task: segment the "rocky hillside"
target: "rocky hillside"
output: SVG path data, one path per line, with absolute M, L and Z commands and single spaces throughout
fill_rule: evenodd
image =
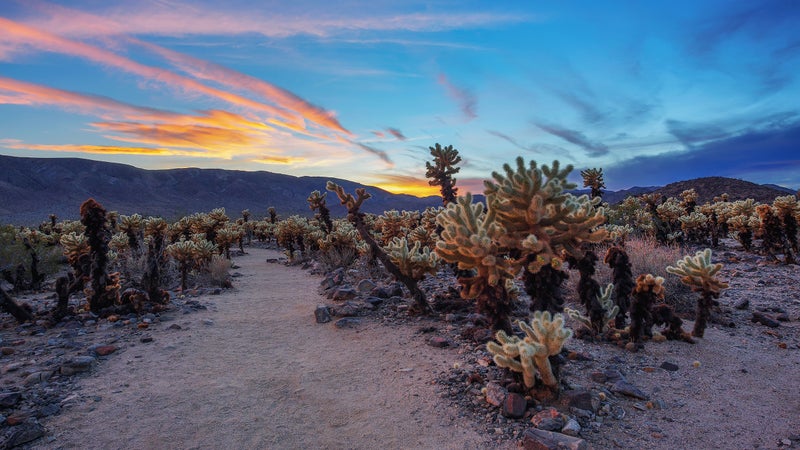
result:
M 369 187 L 345 180 L 319 177 L 297 177 L 261 171 L 255 172 L 197 168 L 162 170 L 146 170 L 127 165 L 73 158 L 20 158 L 0 155 L 0 223 L 31 225 L 45 221 L 51 212 L 61 218 L 77 219 L 80 204 L 88 198 L 94 198 L 109 210 L 116 210 L 123 214 L 141 213 L 147 215 L 158 215 L 171 219 L 190 213 L 224 207 L 231 217 L 236 217 L 243 209 L 250 209 L 255 217 L 263 217 L 270 206 L 275 207 L 279 215 L 285 217 L 292 214 L 311 215 L 306 199 L 313 190 L 325 191 L 326 182 L 331 179 L 343 186 L 349 193 L 358 187 L 366 187 L 373 197 L 364 204 L 363 211 L 379 213 L 390 209 L 417 210 L 441 205 L 440 197 L 420 198 L 408 195 L 396 195 L 375 187 Z M 334 215 L 344 215 L 345 211 L 333 194 L 328 203 Z
M 724 177 L 705 177 L 684 181 L 677 182 L 652 190 L 666 196 L 679 198 L 681 192 L 693 188 L 699 195 L 699 203 L 709 201 L 723 193 L 727 193 L 731 201 L 750 198 L 763 203 L 771 203 L 776 197 L 794 194 L 793 190 L 774 185 L 761 185 L 742 180 Z

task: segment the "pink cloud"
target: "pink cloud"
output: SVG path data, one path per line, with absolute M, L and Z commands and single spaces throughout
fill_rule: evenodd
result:
M 476 107 L 477 101 L 473 94 L 468 90 L 453 85 L 444 74 L 440 74 L 437 81 L 445 88 L 449 96 L 457 102 L 468 121 L 477 118 Z

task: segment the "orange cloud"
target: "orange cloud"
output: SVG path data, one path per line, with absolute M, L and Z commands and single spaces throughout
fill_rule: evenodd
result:
M 306 158 L 300 157 L 294 157 L 288 156 L 284 157 L 272 156 L 264 156 L 262 157 L 249 159 L 252 162 L 271 165 L 279 164 L 282 165 L 289 165 L 297 163 L 302 163 L 306 161 Z
M 315 105 L 286 90 L 259 79 L 227 68 L 216 64 L 135 39 L 130 40 L 158 54 L 180 69 L 201 80 L 210 80 L 235 89 L 244 89 L 253 92 L 285 109 L 296 112 L 304 118 L 321 126 L 350 135 L 353 135 L 341 125 L 333 113 Z
M 21 46 L 38 48 L 42 50 L 77 56 L 103 65 L 112 67 L 189 92 L 199 93 L 225 101 L 231 104 L 281 117 L 286 121 L 302 125 L 302 118 L 283 109 L 269 105 L 228 92 L 207 86 L 193 79 L 162 69 L 145 65 L 100 48 L 61 37 L 0 17 L 0 26 L 4 31 L 0 38 L 16 43 Z

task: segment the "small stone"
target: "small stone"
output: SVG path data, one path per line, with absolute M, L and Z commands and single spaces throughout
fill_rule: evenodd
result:
M 354 328 L 361 323 L 361 319 L 354 317 L 345 317 L 338 320 L 333 324 L 338 328 Z
M 24 364 L 20 362 L 15 362 L 17 363 L 10 363 L 3 367 L 1 372 L 4 374 L 9 372 L 13 372 L 18 370 L 24 366 Z
M 603 383 L 607 380 L 607 376 L 604 372 L 596 371 L 592 371 L 590 375 L 590 379 L 595 382 L 599 383 Z
M 118 348 L 112 345 L 102 345 L 100 346 L 99 346 L 94 349 L 94 353 L 98 355 L 99 356 L 106 356 L 114 353 L 117 349 Z
M 605 375 L 607 379 L 606 381 L 610 383 L 615 383 L 621 380 L 625 380 L 625 377 L 619 370 L 615 369 L 608 369 L 604 371 L 604 375 Z
M 664 361 L 660 366 L 660 368 L 664 369 L 664 370 L 672 372 L 676 371 L 680 368 L 677 364 L 670 362 Z
M 611 391 L 615 393 L 624 395 L 642 400 L 648 400 L 649 396 L 638 388 L 630 383 L 624 380 L 619 380 L 611 387 Z
M 564 424 L 562 415 L 554 408 L 547 408 L 537 413 L 531 418 L 531 422 L 536 428 L 548 431 L 560 431 Z
M 357 289 L 359 293 L 364 294 L 368 294 L 374 290 L 376 286 L 375 283 L 368 279 L 362 279 L 357 285 Z
M 792 441 L 788 439 L 785 438 L 780 440 L 781 444 L 784 446 L 790 447 L 792 445 Z
M 562 395 L 563 400 L 567 406 L 584 410 L 592 411 L 596 411 L 599 406 L 596 401 L 593 401 L 590 391 L 583 389 L 578 389 L 576 390 L 565 391 Z
M 150 343 L 154 341 L 153 337 L 148 335 L 149 336 L 144 336 L 140 338 L 140 342 L 143 343 Z
M 334 292 L 332 299 L 335 301 L 344 301 L 354 299 L 357 295 L 357 291 L 350 287 L 341 287 Z
M 365 299 L 365 303 L 366 303 L 373 306 L 373 307 L 377 307 L 384 303 L 385 299 L 373 296 L 371 296 Z
M 769 315 L 759 312 L 753 312 L 751 320 L 754 323 L 759 323 L 765 326 L 772 328 L 776 328 L 780 326 L 779 322 Z
M 37 371 L 39 372 L 34 372 L 30 374 L 24 379 L 23 383 L 25 386 L 29 386 L 40 383 L 44 382 L 50 379 L 53 373 L 49 371 Z
M 508 393 L 506 389 L 500 385 L 493 382 L 487 383 L 485 395 L 487 402 L 492 405 L 497 407 L 502 406 Z
M 571 450 L 587 450 L 589 447 L 586 441 L 582 439 L 555 432 L 532 428 L 525 431 L 523 435 L 523 448 L 526 450 L 554 450 L 558 449 Z
M 167 327 L 168 329 L 175 330 L 180 330 L 183 328 L 180 325 L 176 324 L 172 324 L 168 327 Z
M 7 356 L 13 354 L 15 351 L 15 349 L 11 347 L 1 347 L 0 349 L 0 353 L 2 353 L 2 355 Z
M 13 448 L 33 441 L 45 435 L 45 430 L 43 426 L 37 423 L 25 422 L 9 436 L 8 440 L 5 443 L 5 448 Z
M 210 326 L 214 325 L 214 321 L 212 319 L 206 318 L 201 320 L 204 325 Z
M 503 403 L 503 408 L 502 412 L 503 416 L 510 418 L 519 418 L 523 417 L 527 408 L 527 402 L 523 396 L 517 393 L 509 393 L 506 397 Z
M 749 299 L 743 299 L 741 300 L 735 304 L 734 308 L 738 310 L 744 310 L 748 309 L 750 304 Z
M 576 419 L 569 418 L 563 428 L 561 429 L 561 433 L 570 436 L 576 436 L 581 432 L 581 426 Z
M 0 394 L 0 407 L 4 408 L 8 408 L 12 407 L 18 403 L 22 398 L 22 394 L 19 392 L 12 392 Z
M 315 314 L 316 323 L 320 323 L 320 324 L 329 322 L 332 320 L 328 306 L 320 305 L 316 307 L 314 314 Z
M 47 417 L 55 415 L 59 413 L 61 408 L 58 404 L 52 403 L 41 408 L 38 413 L 38 417 Z
M 427 344 L 431 346 L 437 348 L 443 348 L 451 346 L 451 341 L 446 338 L 438 336 L 434 336 L 427 340 Z

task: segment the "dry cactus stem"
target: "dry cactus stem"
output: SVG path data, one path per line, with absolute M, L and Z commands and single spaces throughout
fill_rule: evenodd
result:
M 690 287 L 693 291 L 702 293 L 697 305 L 695 322 L 692 334 L 696 337 L 702 338 L 710 315 L 714 300 L 719 297 L 722 290 L 729 286 L 715 277 L 724 264 L 721 263 L 712 264 L 711 259 L 712 252 L 709 248 L 698 252 L 693 256 L 687 256 L 681 260 L 677 261 L 676 266 L 670 266 L 666 267 L 667 272 L 681 276 L 681 281 Z
M 652 338 L 652 330 L 653 320 L 652 309 L 654 304 L 658 301 L 664 299 L 665 290 L 663 286 L 663 277 L 655 277 L 650 274 L 642 274 L 636 280 L 636 285 L 633 291 L 633 300 L 631 304 L 630 348 L 634 350 L 640 348 L 644 337 Z
M 356 197 L 345 192 L 344 188 L 329 180 L 326 185 L 326 189 L 336 193 L 341 202 L 348 210 L 348 219 L 354 226 L 363 240 L 369 247 L 372 253 L 394 277 L 408 288 L 415 302 L 415 308 L 418 312 L 427 313 L 431 311 L 424 292 L 418 287 L 417 280 L 403 273 L 390 257 L 378 244 L 372 236 L 360 208 L 364 201 L 372 196 L 363 188 L 356 188 Z
M 148 249 L 146 266 L 146 270 L 142 280 L 142 286 L 149 296 L 150 301 L 160 303 L 167 303 L 169 300 L 169 295 L 167 291 L 161 289 L 162 271 L 165 261 L 164 262 L 165 241 L 168 225 L 166 221 L 161 218 L 152 217 L 145 219 L 144 224 L 145 235 L 148 237 Z
M 630 306 L 631 298 L 631 294 L 636 284 L 632 275 L 632 267 L 629 257 L 623 248 L 618 246 L 613 246 L 608 249 L 603 261 L 612 269 L 612 280 L 615 288 L 614 303 L 620 309 L 615 319 L 615 328 L 622 329 L 626 326 L 626 318 Z
M 134 214 L 129 216 L 124 215 L 120 216 L 118 226 L 120 231 L 122 231 L 127 236 L 128 242 L 128 246 L 133 252 L 138 252 L 140 248 L 140 238 L 142 233 L 143 219 L 141 215 L 137 214 Z
M 438 142 L 434 147 L 429 147 L 430 152 L 433 157 L 433 164 L 426 162 L 426 178 L 430 178 L 429 185 L 434 186 L 440 186 L 440 190 L 444 206 L 455 202 L 457 197 L 456 179 L 452 177 L 461 170 L 455 166 L 462 161 L 457 150 L 451 145 L 443 148 Z
M 762 247 L 765 253 L 775 259 L 778 259 L 775 255 L 776 252 L 784 254 L 784 264 L 794 264 L 795 260 L 792 251 L 792 245 L 790 244 L 782 222 L 772 206 L 763 204 L 756 207 L 756 211 L 761 221 L 760 232 L 762 239 Z
M 522 321 L 516 322 L 526 335 L 523 339 L 500 330 L 495 334 L 498 342 L 487 342 L 487 350 L 494 355 L 493 360 L 497 365 L 522 374 L 526 388 L 531 389 L 535 387 L 537 375 L 544 386 L 553 391 L 558 390 L 558 381 L 549 357 L 560 353 L 565 343 L 572 335 L 572 330 L 564 327 L 564 318 L 560 313 L 551 318 L 551 314 L 546 311 L 536 311 L 530 325 Z
M 788 196 L 778 197 L 773 201 L 773 205 L 784 227 L 786 237 L 791 247 L 795 254 L 800 253 L 800 249 L 798 246 L 798 217 L 800 217 L 800 204 L 798 204 L 798 199 L 794 196 L 790 195 Z
M 80 206 L 81 222 L 86 228 L 85 234 L 90 248 L 90 256 L 91 262 L 90 279 L 91 283 L 87 291 L 90 309 L 95 313 L 99 313 L 102 309 L 110 307 L 117 303 L 119 299 L 119 274 L 107 274 L 108 252 L 108 243 L 111 237 L 111 233 L 107 225 L 105 209 L 91 197 Z
M 593 198 L 602 197 L 602 189 L 606 187 L 604 183 L 602 168 L 599 169 L 595 168 L 591 168 L 581 171 L 580 173 L 583 179 L 583 187 L 590 187 L 591 191 L 591 197 Z

